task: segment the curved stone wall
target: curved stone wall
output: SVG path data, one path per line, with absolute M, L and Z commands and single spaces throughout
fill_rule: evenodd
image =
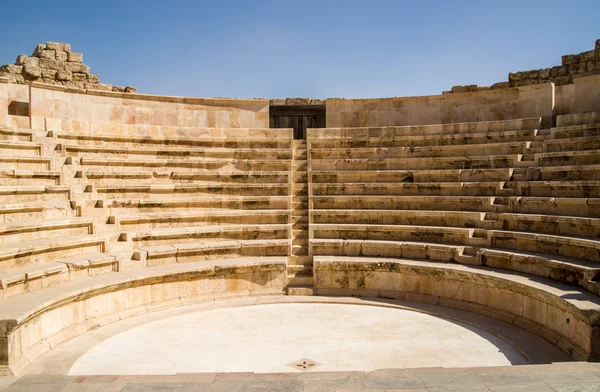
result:
M 118 320 L 156 310 L 235 297 L 282 294 L 286 283 L 285 272 L 286 259 L 274 258 L 269 260 L 224 261 L 186 264 L 177 266 L 167 266 L 141 274 L 125 273 L 118 277 L 106 275 L 98 279 L 93 286 L 75 284 L 58 286 L 52 291 L 48 290 L 35 296 L 25 294 L 2 304 L 0 329 L 9 339 L 2 342 L 9 351 L 2 356 L 14 374 L 21 374 L 22 370 L 40 355 L 64 341 L 101 326 Z

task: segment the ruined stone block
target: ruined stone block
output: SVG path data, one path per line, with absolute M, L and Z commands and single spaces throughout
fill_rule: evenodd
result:
M 499 83 L 495 83 L 490 87 L 492 90 L 499 89 L 509 88 L 510 87 L 510 83 L 508 82 L 497 82 Z
M 25 61 L 25 60 L 28 56 L 21 54 L 19 55 L 18 55 L 16 60 L 15 65 L 23 65 Z
M 64 64 L 54 59 L 41 58 L 40 61 L 40 67 L 48 69 L 63 70 L 65 69 Z
M 40 58 L 36 57 L 25 57 L 23 60 L 23 65 L 28 65 L 32 66 L 39 67 L 40 62 Z
M 4 72 L 8 73 L 19 74 L 22 72 L 22 66 L 20 66 L 9 64 L 5 64 L 0 67 L 0 72 Z
M 43 50 L 39 53 L 39 57 L 41 58 L 48 59 L 55 59 L 56 55 L 56 51 L 52 50 Z
M 88 75 L 84 73 L 73 73 L 72 76 L 72 80 L 75 81 L 85 82 L 87 79 L 87 77 Z
M 39 67 L 34 66 L 30 65 L 25 65 L 23 66 L 22 75 L 25 77 L 29 79 L 36 79 L 41 77 L 41 68 Z
M 112 89 L 113 92 L 124 92 L 124 88 L 120 86 L 113 86 Z
M 137 88 L 133 86 L 126 86 L 125 88 L 125 92 L 128 93 L 135 93 L 137 92 Z
M 72 73 L 69 71 L 67 71 L 59 70 L 56 75 L 56 79 L 60 81 L 71 81 L 72 79 Z
M 38 44 L 34 50 L 31 56 L 34 57 L 39 57 L 41 53 L 45 48 L 46 50 L 46 46 L 42 44 Z
M 88 74 L 90 71 L 90 67 L 80 63 L 71 62 L 67 62 L 63 64 L 65 70 L 72 72 L 84 73 Z
M 580 62 L 579 56 L 577 55 L 566 55 L 562 56 L 562 65 L 569 65 L 576 64 Z
M 58 71 L 50 69 L 42 69 L 41 77 L 45 80 L 54 80 Z
M 71 52 L 68 52 L 67 55 L 67 61 L 72 62 L 78 63 L 82 63 L 83 61 L 83 54 Z
M 87 78 L 88 82 L 92 84 L 96 84 L 99 83 L 99 75 L 95 74 L 88 74 Z
M 55 57 L 57 61 L 63 61 L 61 62 L 67 61 L 68 55 L 67 57 L 67 52 L 61 51 L 56 51 L 55 54 L 56 57 Z
M 70 52 L 71 50 L 70 45 L 65 43 L 53 42 L 48 41 L 47 43 L 46 41 L 46 48 L 58 51 Z
M 583 52 L 579 54 L 580 60 L 580 62 L 588 61 L 593 60 L 596 58 L 595 52 L 596 51 L 593 50 L 589 51 Z

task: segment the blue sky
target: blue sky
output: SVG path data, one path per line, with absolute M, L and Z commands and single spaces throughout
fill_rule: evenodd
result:
M 3 4 L 0 18 L 0 64 L 13 63 L 19 53 L 31 54 L 36 44 L 51 41 L 69 42 L 75 52 L 84 53 L 84 61 L 105 83 L 136 86 L 141 93 L 206 97 L 220 96 L 237 97 L 384 97 L 438 94 L 456 84 L 487 85 L 507 79 L 508 72 L 559 65 L 561 55 L 593 49 L 595 40 L 600 38 L 600 1 L 506 0 L 453 1 L 353 0 L 203 1 L 199 0 L 43 1 L 31 0 L 25 3 L 12 1 Z

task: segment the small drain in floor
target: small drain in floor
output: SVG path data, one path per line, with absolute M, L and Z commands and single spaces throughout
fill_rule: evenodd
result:
M 309 371 L 316 368 L 317 367 L 322 365 L 322 364 L 310 359 L 306 358 L 303 358 L 296 361 L 292 362 L 286 365 L 298 370 L 303 371 Z

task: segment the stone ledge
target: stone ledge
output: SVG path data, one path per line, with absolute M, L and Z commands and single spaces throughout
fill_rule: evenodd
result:
M 287 257 L 261 257 L 240 259 L 212 261 L 171 265 L 85 278 L 14 297 L 5 301 L 0 309 L 0 364 L 8 364 L 13 373 L 17 374 L 29 363 L 44 352 L 62 342 L 99 326 L 130 316 L 163 308 L 227 298 L 242 296 L 283 294 Z
M 441 303 L 448 300 L 455 300 L 457 305 L 465 309 L 516 323 L 549 340 L 580 361 L 599 357 L 598 337 L 600 325 L 600 299 L 595 295 L 561 283 L 516 272 L 499 272 L 488 268 L 452 264 L 405 260 L 358 257 L 314 256 L 315 285 L 318 294 L 363 296 L 370 295 L 389 297 L 390 293 L 397 293 L 394 298 L 409 298 L 422 302 Z

